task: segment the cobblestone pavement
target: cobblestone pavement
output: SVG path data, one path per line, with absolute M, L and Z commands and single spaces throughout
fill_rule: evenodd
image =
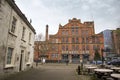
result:
M 3 79 L 4 80 L 90 80 L 90 77 L 89 76 L 77 75 L 76 71 L 77 65 L 78 64 L 69 64 L 68 66 L 64 64 L 45 64 L 41 65 L 41 63 L 39 66 L 33 69 L 27 70 L 29 71 L 24 71 L 19 73 L 13 74 L 9 76 L 8 77 Z

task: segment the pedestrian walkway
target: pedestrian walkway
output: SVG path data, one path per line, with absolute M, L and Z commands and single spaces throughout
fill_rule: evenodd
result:
M 64 64 L 42 64 L 44 65 L 39 65 L 38 67 L 31 69 L 27 71 L 22 72 L 15 74 L 12 75 L 8 77 L 3 79 L 4 80 L 90 80 L 90 77 L 89 76 L 77 75 L 76 71 L 75 69 L 77 68 L 77 64 L 69 64 L 68 66 Z

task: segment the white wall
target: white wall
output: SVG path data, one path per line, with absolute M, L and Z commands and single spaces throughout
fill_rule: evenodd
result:
M 8 35 L 9 23 L 11 18 L 10 17 L 11 11 L 10 10 L 10 6 L 9 8 L 6 4 L 5 6 L 6 2 L 5 4 L 4 0 L 1 0 L 1 2 L 0 6 L 1 4 L 0 9 L 0 71 L 3 71 L 3 69 L 5 61 L 5 55 L 7 47 L 7 41 Z
M 1 19 L 0 20 L 0 37 L 3 37 L 1 38 L 0 38 L 0 59 L 1 59 L 3 60 L 0 60 L 0 69 L 2 69 L 1 64 L 3 64 L 2 62 L 7 60 L 7 57 L 5 60 L 3 59 L 1 57 L 6 55 L 2 55 L 6 53 L 7 55 L 7 47 L 11 47 L 15 49 L 14 50 L 12 57 L 12 63 L 8 65 L 8 64 L 5 63 L 5 67 L 7 68 L 8 67 L 13 66 L 15 71 L 19 71 L 20 61 L 21 54 L 21 50 L 24 50 L 23 57 L 23 61 L 22 70 L 24 70 L 28 67 L 25 65 L 29 63 L 30 65 L 31 66 L 32 66 L 33 60 L 33 54 L 34 38 L 35 34 L 34 33 L 26 24 L 21 18 L 11 7 L 5 0 L 1 0 L 3 1 L 3 5 L 2 8 L 0 8 L 2 11 L 2 13 L 0 10 L 0 18 L 3 18 Z M 17 20 L 16 29 L 14 34 L 11 34 L 9 30 L 11 29 L 13 15 Z M 24 41 L 20 39 L 23 37 L 22 36 L 22 32 L 23 26 L 26 28 Z M 29 53 L 27 52 L 30 52 L 30 57 L 27 63 L 25 60 L 25 58 L 28 56 L 25 56 Z M 2 51 L 2 47 L 3 43 L 5 46 L 6 52 L 4 51 Z M 29 44 L 29 34 L 31 31 L 31 41 Z

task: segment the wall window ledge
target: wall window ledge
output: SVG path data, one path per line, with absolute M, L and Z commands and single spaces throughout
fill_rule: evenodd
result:
M 26 65 L 29 66 L 30 66 L 31 62 L 27 62 Z
M 7 65 L 3 68 L 5 69 L 3 70 L 12 69 L 16 66 L 12 65 Z
M 31 64 L 31 62 L 27 62 L 26 65 L 29 64 Z
M 10 34 L 15 37 L 17 37 L 15 34 L 9 31 L 9 35 Z
M 21 39 L 21 41 L 26 42 L 24 39 Z

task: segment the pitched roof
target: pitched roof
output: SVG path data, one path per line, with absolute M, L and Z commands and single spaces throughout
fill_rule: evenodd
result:
M 8 3 L 15 11 L 21 18 L 26 24 L 27 26 L 28 24 L 28 26 L 34 33 L 35 34 L 36 34 L 35 30 L 28 20 L 27 19 L 26 17 L 18 7 L 15 2 L 14 0 L 6 0 Z

